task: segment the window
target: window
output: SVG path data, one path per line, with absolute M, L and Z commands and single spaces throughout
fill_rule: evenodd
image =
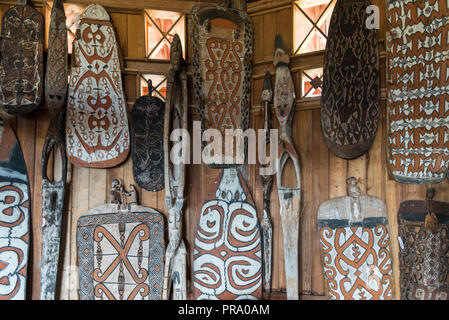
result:
M 80 20 L 80 16 L 85 7 L 82 6 L 68 3 L 64 3 L 64 7 L 66 16 L 66 23 L 68 39 L 68 53 L 71 54 L 72 52 L 72 45 L 75 38 L 76 31 L 78 27 Z M 46 33 L 45 42 L 45 47 L 48 48 L 48 37 L 50 20 L 50 16 L 53 2 L 46 2 L 45 9 L 45 35 Z
M 161 74 L 140 74 L 140 90 L 141 96 L 146 95 L 149 93 L 148 82 L 149 78 L 152 82 L 152 88 L 153 86 L 152 95 L 153 96 L 157 97 L 165 101 L 166 97 L 166 87 L 167 85 L 166 76 Z
M 157 59 L 170 60 L 170 44 L 175 34 L 177 33 L 181 39 L 183 55 L 185 58 L 185 27 L 186 21 L 185 14 L 176 12 L 157 10 L 145 10 L 145 21 L 146 43 L 146 54 L 148 59 Z
M 299 0 L 294 3 L 294 37 L 295 49 L 294 54 L 299 54 L 321 50 L 325 49 L 329 25 L 333 9 L 337 0 Z
M 317 97 L 321 96 L 322 91 L 323 69 L 321 66 L 320 68 L 310 69 L 302 71 L 301 80 L 302 78 L 301 85 L 301 98 L 313 97 Z

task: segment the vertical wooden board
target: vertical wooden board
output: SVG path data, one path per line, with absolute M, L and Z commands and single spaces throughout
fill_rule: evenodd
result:
M 276 26 L 277 17 L 276 12 L 270 12 L 263 15 L 263 60 L 271 60 L 273 56 L 274 52 L 274 41 L 276 34 L 276 29 L 275 24 Z
M 136 58 L 145 58 L 145 32 L 144 15 L 142 14 L 138 15 L 134 14 L 129 14 L 127 18 L 128 30 L 127 38 L 128 40 L 128 48 L 127 52 L 129 57 Z
M 317 295 L 325 295 L 323 269 L 321 263 L 319 240 L 317 220 L 317 211 L 320 204 L 324 201 L 328 200 L 329 190 L 328 178 L 329 170 L 329 151 L 321 134 L 312 134 L 312 155 L 311 159 L 312 163 L 312 175 L 313 183 L 311 191 L 313 202 L 311 208 L 310 227 L 311 233 L 310 242 L 312 266 L 312 294 Z M 320 110 L 312 110 L 312 132 L 319 132 L 321 129 Z
M 426 185 L 426 187 L 431 187 L 435 188 L 436 191 L 433 200 L 437 201 L 448 202 L 449 202 L 449 179 L 445 179 L 440 183 L 436 184 Z M 415 199 L 418 200 L 422 200 L 420 199 Z
M 76 227 L 78 219 L 80 216 L 87 212 L 89 208 L 89 197 L 90 171 L 91 169 L 74 165 L 72 173 L 71 204 L 71 221 L 70 238 L 72 239 L 70 253 L 71 266 L 70 279 L 70 287 L 69 300 L 78 300 L 78 290 L 79 286 L 78 279 L 78 274 L 76 270 L 77 262 L 76 233 Z
M 264 106 L 262 105 L 260 93 L 262 92 L 263 82 L 263 78 L 259 78 L 257 79 L 253 79 L 252 84 L 252 95 L 251 93 L 252 106 L 254 107 L 258 106 L 262 108 L 262 115 Z M 263 127 L 263 121 L 262 123 L 262 127 L 260 129 L 264 128 Z M 252 128 L 256 128 L 258 127 L 254 127 Z
M 312 145 L 313 129 L 312 123 L 313 119 L 311 110 L 308 111 L 296 112 L 293 119 L 292 126 L 292 138 L 299 155 L 301 170 L 301 186 L 302 190 L 301 195 L 302 199 L 301 204 L 301 212 L 299 240 L 299 270 L 300 292 L 303 294 L 310 294 L 312 287 L 312 268 L 311 243 L 313 235 L 312 216 L 316 214 L 313 210 L 314 197 L 311 191 L 313 187 L 313 175 L 312 171 L 313 167 L 312 160 L 312 149 L 316 147 Z M 291 176 L 295 177 L 294 168 L 290 173 Z
M 265 42 L 264 40 L 263 25 L 263 17 L 262 15 L 252 16 L 254 38 L 253 41 L 253 63 L 261 62 L 264 58 L 263 54 L 263 50 Z M 252 93 L 256 92 L 258 91 L 252 91 L 254 92 Z
M 139 95 L 141 89 L 137 87 L 137 77 L 141 77 L 139 75 L 135 74 L 124 74 L 123 78 L 124 80 L 124 88 L 126 100 L 128 104 L 127 106 L 129 112 L 131 108 L 129 105 L 131 103 L 133 105 Z
M 293 8 L 286 8 L 277 12 L 277 33 L 282 35 L 285 42 L 287 52 L 292 54 L 293 48 L 292 50 L 293 44 Z
M 411 200 L 424 200 L 426 197 L 426 189 L 427 191 L 426 185 L 407 184 L 407 185 L 403 186 L 405 187 L 405 195 L 404 199 Z
M 128 32 L 127 19 L 128 15 L 124 13 L 110 13 L 111 21 L 116 33 L 116 37 L 123 57 L 127 57 L 128 55 Z
M 367 155 L 366 153 L 353 160 L 348 160 L 348 167 L 347 178 L 351 177 L 355 177 L 358 181 L 357 185 L 360 189 L 362 194 L 366 194 L 367 186 Z M 345 185 L 346 187 L 346 182 Z
M 342 196 L 344 196 L 347 194 L 346 189 L 347 165 L 347 160 L 340 158 L 329 152 L 329 199 Z
M 110 186 L 107 185 L 107 170 L 90 168 L 89 175 L 89 192 L 88 205 L 88 209 L 101 205 L 109 201 L 109 190 Z
M 386 26 L 386 13 L 385 15 L 386 9 L 386 1 L 384 0 L 371 0 L 371 4 L 379 8 L 379 27 L 378 34 L 379 40 L 385 40 Z

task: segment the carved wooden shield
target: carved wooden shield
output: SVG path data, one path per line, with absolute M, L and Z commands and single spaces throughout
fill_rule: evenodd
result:
M 18 0 L 15 6 L 7 10 L 2 19 L 0 51 L 0 105 L 2 109 L 11 114 L 23 114 L 31 112 L 40 104 L 43 91 L 43 62 L 44 18 L 36 9 L 26 4 L 27 0 Z
M 246 12 L 231 8 L 205 4 L 200 4 L 193 7 L 191 14 L 192 55 L 192 60 L 195 72 L 193 77 L 196 107 L 202 122 L 202 130 L 211 128 L 219 130 L 224 141 L 226 129 L 246 129 L 249 124 L 250 92 L 251 88 L 251 72 L 253 37 L 252 23 Z M 226 166 L 242 159 L 243 155 L 235 154 L 232 149 L 221 153 L 233 159 L 224 163 L 214 163 L 210 166 Z
M 349 1 L 339 0 L 334 8 L 330 22 L 328 39 L 326 44 L 325 59 L 323 71 L 323 90 L 321 100 L 321 123 L 324 139 L 330 151 L 339 157 L 346 159 L 353 159 L 367 152 L 373 143 L 377 131 L 380 112 L 380 96 L 378 42 L 377 30 L 367 28 L 366 23 L 368 16 L 366 9 L 371 3 L 367 0 Z
M 68 159 L 74 164 L 87 167 L 103 168 L 112 167 L 119 164 L 125 160 L 130 148 L 128 121 L 121 76 L 119 52 L 113 27 L 108 14 L 103 7 L 97 4 L 91 4 L 83 11 L 77 35 L 74 41 L 74 64 L 71 69 L 66 120 L 66 137 Z
M 388 142 L 389 168 L 395 180 L 402 183 L 414 183 L 419 184 L 440 182 L 445 178 L 449 164 L 448 114 L 449 104 L 448 92 L 449 80 L 447 66 L 449 51 L 447 31 L 449 24 L 449 7 L 446 0 L 413 0 L 407 1 L 387 0 L 387 33 L 386 37 L 387 65 L 387 92 L 388 96 L 387 113 L 389 120 Z
M 80 217 L 77 224 L 77 240 L 79 271 L 79 296 L 81 300 L 158 300 L 162 299 L 164 260 L 164 224 L 163 215 L 151 208 L 138 205 L 134 200 L 127 204 L 122 198 L 122 202 L 116 201 L 90 209 L 87 213 Z
M 325 201 L 318 207 L 318 224 L 324 275 L 329 299 L 338 300 L 391 300 L 393 283 L 391 258 L 390 257 L 388 223 L 386 206 L 383 201 L 375 197 L 367 195 L 360 195 L 360 190 L 355 185 L 355 178 L 351 178 L 347 180 L 349 185 L 348 192 L 349 196 L 340 197 Z
M 449 211 L 449 203 L 434 201 L 418 201 L 414 200 L 401 203 L 398 215 L 400 245 L 401 299 L 406 300 L 449 300 Z M 429 211 L 429 204 L 432 212 L 437 216 L 439 224 L 438 229 L 434 232 L 424 227 L 425 218 Z
M 255 205 L 242 176 L 236 167 L 222 170 L 209 195 L 209 199 L 203 205 L 195 238 L 193 258 L 193 276 L 194 298 L 199 299 L 221 299 L 225 300 L 238 299 L 260 299 L 262 292 L 262 252 L 259 225 Z
M 24 300 L 26 296 L 26 286 L 30 220 L 30 209 L 28 179 L 26 166 L 21 149 L 14 133 L 6 121 L 0 117 L 0 300 Z
M 134 179 L 139 186 L 149 191 L 158 191 L 164 188 L 164 154 L 163 145 L 164 123 L 164 114 L 165 106 L 164 102 L 160 99 L 151 95 L 151 82 L 149 85 L 150 90 L 149 94 L 138 98 L 133 107 L 131 113 L 131 144 L 133 167 L 133 173 Z

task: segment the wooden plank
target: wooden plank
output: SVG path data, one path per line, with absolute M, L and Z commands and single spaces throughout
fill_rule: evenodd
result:
M 128 26 L 127 21 L 128 15 L 123 13 L 110 13 L 111 20 L 112 24 L 114 27 L 119 47 L 119 52 L 120 50 L 123 57 L 127 57 L 128 55 Z
M 70 233 L 71 242 L 70 253 L 70 263 L 72 267 L 70 274 L 70 287 L 69 300 L 78 300 L 78 291 L 79 285 L 78 274 L 76 267 L 78 264 L 77 260 L 76 235 L 76 225 L 79 217 L 89 209 L 89 185 L 90 181 L 89 177 L 90 173 L 90 169 L 85 167 L 73 166 L 72 176 L 71 205 L 71 221 L 72 223 Z
M 128 48 L 127 52 L 129 57 L 141 58 L 145 58 L 145 39 L 144 16 L 142 13 L 141 15 L 129 14 L 128 17 L 128 32 L 127 36 L 128 42 Z
M 285 42 L 287 52 L 291 53 L 293 49 L 293 12 L 292 8 L 286 8 L 277 12 L 277 33 L 283 35 Z
M 309 256 L 308 258 L 312 260 L 312 267 L 311 276 L 312 280 L 311 293 L 314 295 L 325 295 L 324 282 L 324 277 L 321 262 L 319 242 L 319 236 L 317 232 L 317 212 L 319 204 L 328 199 L 329 193 L 328 174 L 329 176 L 329 151 L 321 135 L 317 134 L 312 134 L 312 155 L 311 159 L 312 165 L 312 177 L 313 181 L 311 191 L 312 197 L 312 201 L 310 209 L 311 213 L 309 221 L 311 233 L 309 240 L 310 242 Z M 321 129 L 320 112 L 317 110 L 311 111 L 312 115 L 312 132 L 319 132 Z
M 264 58 L 263 52 L 264 44 L 263 21 L 263 16 L 253 16 L 255 17 L 251 17 L 253 24 L 254 41 L 253 43 L 254 47 L 254 51 L 253 60 L 255 62 L 262 61 Z M 253 91 L 253 93 L 255 92 L 259 92 L 257 91 Z
M 270 60 L 273 58 L 274 48 L 274 41 L 276 34 L 276 28 L 273 26 L 276 26 L 277 16 L 275 12 L 269 13 L 263 16 L 263 60 Z
M 347 166 L 347 160 L 338 157 L 331 153 L 329 153 L 329 198 L 333 198 L 347 195 L 346 194 L 346 188 Z
M 302 187 L 302 203 L 301 210 L 302 214 L 299 226 L 300 230 L 299 246 L 300 248 L 299 262 L 301 271 L 299 275 L 300 288 L 300 292 L 308 294 L 312 293 L 312 288 L 313 262 L 310 255 L 311 246 L 313 242 L 313 236 L 316 235 L 315 227 L 312 223 L 316 213 L 314 209 L 314 195 L 310 192 L 313 188 L 314 179 L 313 178 L 313 150 L 317 147 L 313 145 L 313 134 L 311 134 L 313 127 L 313 111 L 297 112 L 294 117 L 294 122 L 292 128 L 292 135 L 301 160 L 301 169 L 302 175 L 301 179 Z M 296 175 L 293 168 L 288 174 L 293 177 Z

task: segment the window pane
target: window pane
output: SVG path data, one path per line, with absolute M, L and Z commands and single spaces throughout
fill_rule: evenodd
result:
M 167 60 L 170 59 L 170 43 L 175 33 L 178 33 L 182 44 L 183 54 L 184 56 L 185 36 L 185 16 L 180 13 L 167 11 L 155 10 L 146 10 L 146 34 L 147 56 L 151 59 L 163 59 Z
M 164 75 L 152 74 L 143 74 L 141 80 L 141 95 L 148 95 L 149 91 L 147 81 L 149 79 L 151 79 L 153 88 L 152 96 L 158 97 L 159 98 L 165 101 L 166 97 L 166 78 Z
M 316 97 L 321 96 L 322 90 L 322 84 L 323 68 L 316 68 L 314 69 L 304 70 L 302 76 L 302 97 Z
M 326 42 L 326 38 L 333 9 L 336 3 L 336 0 L 300 0 L 296 2 L 294 19 L 295 29 L 295 42 L 296 54 L 316 51 L 325 49 Z

